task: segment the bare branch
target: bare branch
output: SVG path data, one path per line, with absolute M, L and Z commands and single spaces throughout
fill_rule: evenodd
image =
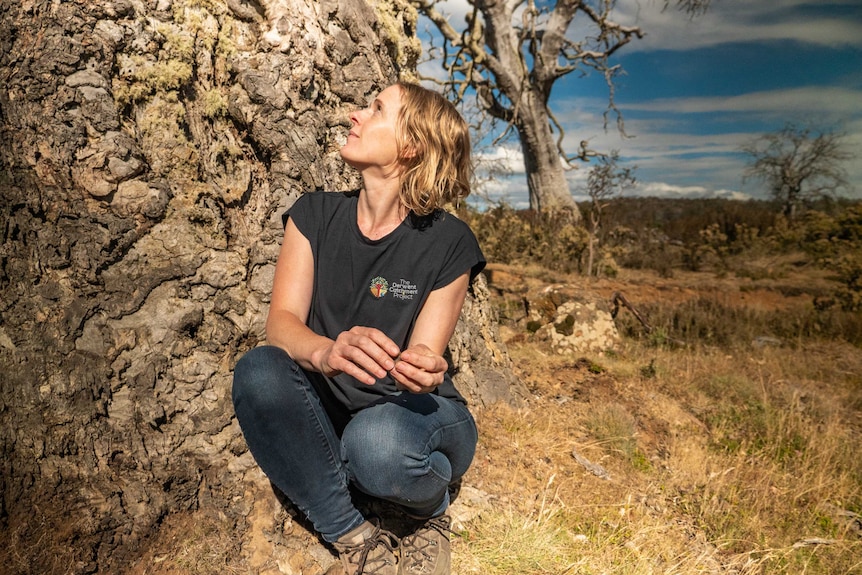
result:
M 691 18 L 694 18 L 705 13 L 708 10 L 711 0 L 677 0 L 677 10 L 689 14 Z M 665 0 L 663 10 L 666 10 L 670 4 L 670 0 Z

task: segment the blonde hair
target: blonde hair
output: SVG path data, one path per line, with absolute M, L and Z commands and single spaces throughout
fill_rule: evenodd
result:
M 418 216 L 425 216 L 447 203 L 456 203 L 469 195 L 472 170 L 469 127 L 454 105 L 438 93 L 415 84 L 401 82 L 397 84 L 401 89 L 401 104 L 396 131 L 397 143 L 404 169 L 400 194 L 402 203 Z

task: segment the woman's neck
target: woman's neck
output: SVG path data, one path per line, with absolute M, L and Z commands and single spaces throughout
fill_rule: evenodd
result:
M 362 234 L 366 237 L 373 240 L 379 239 L 387 235 L 399 226 L 407 216 L 408 211 L 401 201 L 399 193 L 399 187 L 391 182 L 371 182 L 365 181 L 363 187 L 360 191 L 357 209 L 357 224 Z

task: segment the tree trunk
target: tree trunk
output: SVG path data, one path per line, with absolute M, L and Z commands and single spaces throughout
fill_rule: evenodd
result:
M 408 27 L 361 0 L 298 1 L 196 0 L 0 0 L 0 362 L 0 531 L 4 543 L 0 561 L 10 573 L 122 573 L 140 555 L 144 541 L 171 512 L 205 510 L 234 522 L 239 537 L 251 506 L 246 484 L 253 471 L 230 401 L 231 371 L 238 356 L 261 341 L 281 229 L 280 215 L 304 190 L 353 188 L 358 180 L 337 157 L 349 111 L 398 76 L 392 60 Z M 509 383 L 505 353 L 489 338 L 487 303 L 473 298 L 473 316 L 463 318 L 465 335 L 498 354 L 458 354 L 459 358 L 487 363 L 471 366 L 470 390 L 480 396 Z
M 551 132 L 547 110 L 534 92 L 525 90 L 518 108 L 519 112 L 516 121 L 525 165 L 531 209 L 542 212 L 550 212 L 563 209 L 570 210 L 576 221 L 580 220 L 581 214 L 570 192 L 561 160 Z

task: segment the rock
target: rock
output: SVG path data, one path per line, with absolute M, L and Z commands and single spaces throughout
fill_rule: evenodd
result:
M 528 323 L 536 337 L 549 343 L 551 349 L 558 353 L 600 353 L 617 348 L 621 339 L 606 302 L 597 296 L 582 293 L 567 286 L 557 286 L 550 289 L 545 289 L 542 293 L 529 295 L 530 309 Z

